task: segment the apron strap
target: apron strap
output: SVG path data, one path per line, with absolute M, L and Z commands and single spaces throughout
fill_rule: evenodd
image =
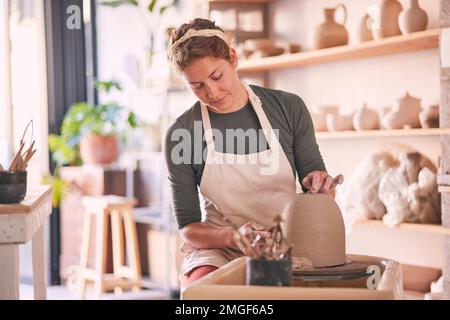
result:
M 211 152 L 215 149 L 214 142 L 211 125 L 210 119 L 206 105 L 205 106 L 202 102 L 201 105 L 201 111 L 203 124 L 205 137 L 207 145 L 209 152 Z
M 249 85 L 243 81 L 240 81 L 246 89 L 249 95 L 249 98 L 254 109 L 260 122 L 261 126 L 264 131 L 265 136 L 270 150 L 274 152 L 274 147 L 276 147 L 276 137 L 272 127 L 262 107 L 262 103 L 260 98 L 256 95 Z
M 254 92 L 248 84 L 243 81 L 241 81 L 249 96 L 249 99 L 255 111 L 260 122 L 261 126 L 263 130 L 270 150 L 275 151 L 274 147 L 278 147 L 277 142 L 277 138 L 269 121 L 265 113 L 262 108 L 262 103 L 260 99 Z M 212 152 L 215 148 L 210 119 L 207 107 L 204 103 L 201 102 L 201 111 L 204 130 L 205 137 L 208 149 Z

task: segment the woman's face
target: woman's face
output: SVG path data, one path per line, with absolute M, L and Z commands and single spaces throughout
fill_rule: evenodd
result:
M 217 112 L 222 113 L 230 112 L 245 105 L 247 98 L 245 90 L 241 84 L 236 71 L 237 65 L 237 57 L 234 49 L 230 49 L 231 62 L 227 60 L 213 57 L 205 57 L 194 60 L 181 72 L 190 86 L 197 98 Z

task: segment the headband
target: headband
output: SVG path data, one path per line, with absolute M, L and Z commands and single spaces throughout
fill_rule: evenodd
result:
M 168 56 L 171 60 L 172 59 L 174 51 L 179 45 L 187 40 L 192 37 L 198 37 L 196 36 L 207 37 L 211 37 L 216 36 L 223 40 L 228 46 L 231 46 L 231 41 L 232 43 L 230 36 L 229 36 L 220 30 L 218 29 L 202 29 L 198 30 L 191 28 L 179 39 L 173 43 L 170 47 L 168 51 Z

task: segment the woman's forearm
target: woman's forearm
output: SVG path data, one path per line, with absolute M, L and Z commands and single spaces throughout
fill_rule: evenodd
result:
M 229 247 L 232 248 L 237 248 L 237 247 L 233 239 L 234 231 L 231 227 L 214 227 L 201 222 L 197 223 L 192 223 L 186 226 L 180 230 L 181 235 L 184 241 L 191 246 L 197 249 L 212 249 Z

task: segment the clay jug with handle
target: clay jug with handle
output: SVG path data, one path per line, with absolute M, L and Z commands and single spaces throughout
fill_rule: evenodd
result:
M 345 25 L 347 18 L 347 12 L 346 8 L 343 4 L 339 4 L 334 8 L 325 8 L 324 11 L 325 21 L 316 27 L 314 31 L 314 45 L 315 49 L 320 49 L 344 45 L 348 44 L 349 37 Z M 342 24 L 335 21 L 335 11 L 341 7 L 344 11 L 344 20 Z
M 374 17 L 376 20 L 374 24 L 372 24 L 372 32 L 374 39 L 384 38 L 399 35 L 401 35 L 401 31 L 399 27 L 398 18 L 403 8 L 400 2 L 396 0 L 383 0 L 381 7 L 379 8 L 379 12 Z
M 370 28 L 371 22 L 372 24 L 371 17 L 370 18 L 369 14 L 365 14 L 365 16 L 361 19 L 359 27 L 359 41 L 361 42 L 373 40 L 372 32 Z
M 399 25 L 402 33 L 407 34 L 411 33 L 425 30 L 427 26 L 428 22 L 428 18 L 427 14 L 419 5 L 418 0 L 410 0 L 410 7 L 402 11 L 399 17 Z

